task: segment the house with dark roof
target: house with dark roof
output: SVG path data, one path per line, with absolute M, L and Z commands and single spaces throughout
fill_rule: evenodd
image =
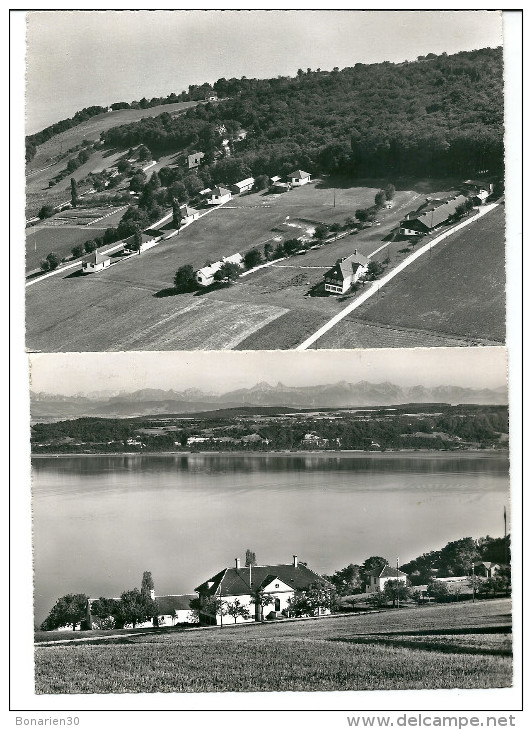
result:
M 204 608 L 200 612 L 200 622 L 221 625 L 224 621 L 224 607 L 238 600 L 239 604 L 248 609 L 249 617 L 237 616 L 237 622 L 260 621 L 261 617 L 276 618 L 289 614 L 291 599 L 297 591 L 304 591 L 317 582 L 323 582 L 323 578 L 299 561 L 297 556 L 293 556 L 293 563 L 276 565 L 250 566 L 241 567 L 239 558 L 235 558 L 235 567 L 223 569 L 218 573 L 204 582 L 195 589 Z M 257 593 L 266 595 L 266 604 L 261 607 L 254 600 Z M 330 613 L 329 609 L 320 608 L 318 612 L 322 615 Z
M 226 188 L 222 186 L 215 186 L 210 192 L 210 196 L 206 201 L 208 205 L 220 205 L 230 200 L 232 196 L 231 191 Z
M 290 178 L 291 184 L 293 186 L 301 186 L 310 182 L 311 180 L 311 175 L 307 172 L 300 170 L 296 170 L 288 174 L 288 178 Z
M 421 213 L 417 213 L 412 216 L 407 218 L 400 223 L 400 234 L 407 236 L 420 236 L 428 233 L 449 220 L 450 217 L 455 214 L 459 206 L 466 202 L 467 197 L 463 195 L 457 195 L 443 203 L 424 209 Z
M 85 273 L 96 273 L 110 266 L 111 262 L 111 258 L 104 253 L 102 253 L 95 251 L 82 261 L 82 271 Z
M 356 251 L 352 254 L 342 258 L 337 261 L 334 267 L 327 271 L 324 276 L 325 291 L 334 294 L 343 294 L 362 276 L 367 272 L 369 262 L 368 258 L 360 254 Z
M 406 585 L 408 575 L 396 568 L 387 565 L 380 569 L 376 569 L 368 573 L 369 582 L 366 586 L 366 593 L 374 593 L 382 591 L 389 580 L 398 580 Z
M 481 192 L 485 192 L 489 195 L 493 192 L 494 186 L 493 182 L 487 180 L 481 179 L 476 179 L 474 180 L 467 180 L 462 183 L 461 189 L 470 194 L 472 193 L 477 194 Z

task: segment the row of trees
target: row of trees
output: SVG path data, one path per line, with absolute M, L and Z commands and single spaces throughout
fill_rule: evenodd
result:
M 93 619 L 93 627 L 101 629 L 120 628 L 130 625 L 134 628 L 139 624 L 152 619 L 157 616 L 157 606 L 151 595 L 154 585 L 151 573 L 147 570 L 143 574 L 140 591 L 137 587 L 123 592 L 119 599 L 100 598 L 92 603 L 90 607 L 90 612 Z M 46 619 L 41 625 L 41 629 L 47 631 L 69 626 L 75 631 L 78 626 L 82 626 L 86 624 L 88 609 L 88 597 L 84 594 L 68 594 L 59 598 Z

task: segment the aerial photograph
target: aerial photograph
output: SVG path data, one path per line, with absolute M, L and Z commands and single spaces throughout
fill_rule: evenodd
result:
M 29 351 L 218 350 L 322 349 L 500 345 L 505 343 L 505 221 L 502 14 L 498 11 L 342 12 L 334 11 L 39 12 L 27 15 L 26 156 L 26 344 Z
M 504 688 L 512 686 L 511 545 L 506 348 L 485 348 L 245 353 L 193 353 L 104 353 L 38 354 L 32 356 L 31 427 L 35 637 L 35 693 L 42 694 L 278 692 Z

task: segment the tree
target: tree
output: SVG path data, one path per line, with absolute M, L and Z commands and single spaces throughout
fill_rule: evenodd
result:
M 85 242 L 84 247 L 86 253 L 91 253 L 97 249 L 97 244 L 95 240 L 89 240 Z
M 153 618 L 156 614 L 157 610 L 155 602 L 148 596 L 143 595 L 137 588 L 121 593 L 118 611 L 119 620 L 122 626 L 130 624 L 135 628 L 137 624 Z
M 172 206 L 172 224 L 178 231 L 181 227 L 182 223 L 182 216 L 179 203 L 176 199 L 173 199 Z
M 264 250 L 263 254 L 266 261 L 269 261 L 273 256 L 273 248 L 272 244 L 267 242 L 264 246 Z
M 329 231 L 329 227 L 324 224 L 321 223 L 316 226 L 314 233 L 314 238 L 321 241 L 325 239 Z
M 244 256 L 244 263 L 247 269 L 251 269 L 257 266 L 262 262 L 262 258 L 260 252 L 256 249 L 250 249 Z
M 285 255 L 285 249 L 283 243 L 278 243 L 275 248 L 273 255 L 275 259 L 283 258 Z
M 361 569 L 359 565 L 353 564 L 349 564 L 348 566 L 336 572 L 331 576 L 328 577 L 329 581 L 333 584 L 338 592 L 344 595 L 348 595 L 354 593 L 358 593 L 364 590 L 364 586 L 361 579 Z
M 140 251 L 142 243 L 142 235 L 140 229 L 137 227 L 133 234 L 133 238 L 132 242 L 128 244 L 128 248 L 134 251 Z
M 151 598 L 151 593 L 154 589 L 154 582 L 150 571 L 144 571 L 142 578 L 141 585 L 141 594 L 145 597 Z
M 138 156 L 139 161 L 147 161 L 151 160 L 152 156 L 150 150 L 143 144 L 141 144 L 137 150 Z
M 255 552 L 248 548 L 247 550 L 246 548 L 245 567 L 254 566 L 257 564 L 256 560 L 256 556 Z
M 41 630 L 47 631 L 56 629 L 65 626 L 72 626 L 72 630 L 75 631 L 77 626 L 85 619 L 86 615 L 88 597 L 84 594 L 68 594 L 58 599 L 56 603 L 45 620 L 41 625 Z
M 319 614 L 321 609 L 325 609 L 332 610 L 336 605 L 336 593 L 333 586 L 325 581 L 317 581 L 304 590 L 296 590 L 293 597 L 288 600 L 290 614 L 296 617 L 309 616 Z
M 268 187 L 269 179 L 267 175 L 263 174 L 262 175 L 258 175 L 255 179 L 254 183 L 253 188 L 256 191 L 264 190 Z
M 91 604 L 92 627 L 98 629 L 108 629 L 117 628 L 117 618 L 120 614 L 119 609 L 119 600 L 101 597 Z
M 384 268 L 383 264 L 377 261 L 373 260 L 369 262 L 367 269 L 367 275 L 366 275 L 369 280 L 374 280 L 378 278 L 383 272 Z
M 82 245 L 76 245 L 71 249 L 72 257 L 75 259 L 80 258 L 84 253 L 84 249 Z
M 239 617 L 244 618 L 242 619 L 246 620 L 250 618 L 250 613 L 248 607 L 241 604 L 237 597 L 233 602 L 227 602 L 224 604 L 225 614 L 231 616 L 234 620 L 235 625 Z
M 255 604 L 255 616 L 256 620 L 264 621 L 264 608 L 272 604 L 273 600 L 272 595 L 268 593 L 265 593 L 262 589 L 258 589 L 251 598 L 251 603 Z
M 386 600 L 393 602 L 393 606 L 396 607 L 397 601 L 404 601 L 410 597 L 410 590 L 404 581 L 393 579 L 385 581 L 383 593 Z
M 448 585 L 445 583 L 440 581 L 430 580 L 427 585 L 427 591 L 428 595 L 433 597 L 438 602 L 444 602 L 450 600 L 451 596 Z
M 368 221 L 369 217 L 369 213 L 367 209 L 357 209 L 355 212 L 355 216 L 357 220 L 361 222 L 365 222 Z
M 54 215 L 55 211 L 55 208 L 51 205 L 43 205 L 39 211 L 38 213 L 38 217 L 42 220 L 50 217 Z
M 174 288 L 180 292 L 189 292 L 196 288 L 196 281 L 192 265 L 187 264 L 180 267 L 177 271 L 174 277 Z
M 61 260 L 59 256 L 55 252 L 50 252 L 45 259 L 41 260 L 40 264 L 40 268 L 44 271 L 50 271 L 55 270 L 58 266 Z
M 375 196 L 375 205 L 380 208 L 384 206 L 386 199 L 386 194 L 384 190 L 379 190 Z
M 293 238 L 285 241 L 283 247 L 285 255 L 290 255 L 296 252 L 301 246 L 300 242 L 297 238 Z
M 217 272 L 214 275 L 214 280 L 218 282 L 225 282 L 230 284 L 237 280 L 241 272 L 241 268 L 238 264 L 231 262 L 225 261 Z
M 386 185 L 384 189 L 386 200 L 390 201 L 394 198 L 396 190 L 394 185 L 390 183 L 390 184 Z
M 77 207 L 79 201 L 79 197 L 77 187 L 77 183 L 75 179 L 71 177 L 71 202 L 73 207 Z

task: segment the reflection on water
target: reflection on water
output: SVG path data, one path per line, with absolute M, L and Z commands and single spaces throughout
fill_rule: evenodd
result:
M 92 596 L 113 595 L 139 584 L 143 570 L 152 570 L 158 594 L 190 592 L 197 585 L 252 547 L 260 563 L 287 563 L 296 553 L 319 573 L 328 573 L 372 555 L 382 555 L 392 562 L 399 554 L 401 563 L 462 536 L 502 535 L 502 510 L 508 503 L 508 462 L 506 454 L 387 454 L 348 455 L 219 455 L 89 456 L 33 459 L 35 606 L 37 620 L 41 622 L 57 596 L 70 592 L 85 592 Z

